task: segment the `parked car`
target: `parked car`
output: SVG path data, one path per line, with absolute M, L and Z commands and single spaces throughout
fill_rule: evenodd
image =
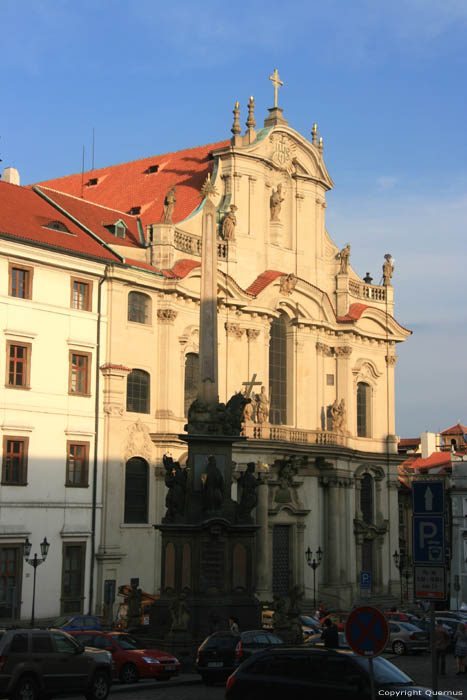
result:
M 304 642 L 309 636 L 320 631 L 320 623 L 315 619 L 306 615 L 300 615 L 300 620 Z M 270 610 L 262 610 L 262 627 L 266 630 L 273 630 L 273 621 L 274 611 Z
M 14 700 L 37 700 L 41 697 L 51 697 L 61 695 L 84 695 L 87 700 L 106 700 L 112 681 L 112 656 L 106 651 L 86 648 L 65 632 L 57 630 L 22 629 L 21 628 L 0 631 L 0 697 L 8 697 Z
M 254 654 L 237 668 L 227 680 L 225 700 L 243 700 L 261 698 L 272 700 L 282 700 L 287 697 L 296 700 L 309 700 L 315 698 L 322 700 L 370 700 L 371 696 L 368 659 L 344 650 L 317 649 L 307 645 L 296 647 L 278 647 Z M 433 691 L 425 687 L 417 686 L 413 680 L 384 658 L 378 657 L 373 660 L 376 696 L 411 696 L 431 699 Z M 448 695 L 441 694 L 436 697 L 448 700 Z
M 283 641 L 271 632 L 264 630 L 253 630 L 237 633 L 226 631 L 215 632 L 205 639 L 198 649 L 196 661 L 196 669 L 206 684 L 210 684 L 227 678 L 238 665 L 253 654 L 266 648 L 283 645 Z
M 169 679 L 179 674 L 180 670 L 180 661 L 170 653 L 148 647 L 127 633 L 115 632 L 101 632 L 95 631 L 94 633 L 86 632 L 72 632 L 73 636 L 83 644 L 109 651 L 112 656 L 115 667 L 114 672 L 116 677 L 123 683 L 135 683 L 141 678 L 153 678 L 160 681 Z
M 99 616 L 83 615 L 68 615 L 66 616 L 62 616 L 56 619 L 51 626 L 51 628 L 60 629 L 67 631 L 94 630 L 100 630 L 102 629 Z
M 388 611 L 383 614 L 386 616 L 387 620 L 395 621 L 396 622 L 401 621 L 405 621 L 405 622 L 409 621 L 408 614 L 404 612 L 394 611 Z
M 402 655 L 409 652 L 422 651 L 427 651 L 429 643 L 428 634 L 423 630 L 408 622 L 401 621 L 397 622 L 388 621 L 389 633 L 389 639 L 387 648 L 391 648 L 394 653 L 398 655 Z
M 321 631 L 317 633 L 309 636 L 305 643 L 316 647 L 324 647 L 324 642 L 322 638 L 322 633 Z M 338 632 L 338 648 L 349 649 L 349 646 L 344 632 Z

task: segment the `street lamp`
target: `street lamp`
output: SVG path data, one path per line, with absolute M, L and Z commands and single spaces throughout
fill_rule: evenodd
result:
M 400 601 L 402 607 L 403 601 L 403 594 L 402 577 L 402 573 L 405 563 L 405 556 L 402 552 L 401 554 L 396 550 L 393 555 L 394 564 L 399 571 L 400 583 Z M 407 580 L 408 582 L 408 577 Z
M 35 621 L 35 601 L 36 579 L 36 568 L 45 561 L 50 545 L 44 536 L 44 540 L 40 543 L 40 547 L 42 558 L 38 558 L 37 553 L 35 553 L 33 558 L 28 557 L 31 552 L 32 544 L 27 537 L 24 546 L 24 557 L 26 562 L 32 566 L 34 570 L 33 583 L 32 609 L 31 620 L 31 627 L 34 627 Z
M 313 557 L 313 553 L 308 546 L 305 552 L 307 563 L 313 570 L 313 599 L 314 611 L 316 608 L 316 570 L 320 564 L 322 559 L 323 553 L 320 546 L 316 552 L 316 557 L 317 558 Z

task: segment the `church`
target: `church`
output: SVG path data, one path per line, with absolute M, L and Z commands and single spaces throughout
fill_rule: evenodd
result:
M 42 600 L 45 613 L 102 611 L 105 581 L 115 581 L 117 587 L 137 577 L 142 590 L 157 594 L 161 586 L 161 538 L 154 525 L 161 522 L 165 512 L 164 455 L 186 465 L 187 447 L 182 439 L 190 405 L 197 396 L 200 372 L 200 298 L 203 233 L 215 226 L 217 263 L 217 335 L 219 400 L 225 402 L 239 390 L 251 399 L 243 414 L 242 439 L 233 445 L 234 483 L 253 461 L 263 482 L 256 509 L 256 595 L 264 602 L 299 585 L 307 601 L 322 600 L 335 609 L 346 609 L 360 596 L 361 572 L 368 574 L 374 599 L 399 594 L 399 575 L 391 555 L 399 546 L 397 450 L 394 390 L 396 346 L 411 334 L 394 317 L 393 263 L 383 250 L 381 285 L 359 277 L 353 269 L 350 243 L 341 250 L 332 240 L 325 225 L 326 193 L 334 186 L 325 164 L 323 143 L 314 124 L 311 142 L 292 128 L 278 104 L 279 75 L 273 72 L 274 104 L 258 129 L 253 96 L 245 106 L 246 128 L 242 130 L 240 104 L 235 102 L 230 138 L 219 142 L 42 182 L 26 190 L 12 176 L 5 186 L 26 195 L 37 226 L 40 217 L 42 234 L 27 236 L 2 226 L 10 248 L 3 251 L 1 264 L 10 268 L 10 288 L 1 292 L 6 304 L 38 305 L 36 294 L 46 294 L 46 279 L 71 286 L 71 296 L 55 289 L 54 319 L 47 337 L 31 329 L 33 309 L 20 316 L 11 330 L 16 347 L 27 345 L 30 399 L 38 373 L 34 344 L 42 343 L 44 357 L 62 353 L 67 384 L 60 429 L 51 410 L 46 419 L 44 405 L 53 404 L 55 394 L 18 406 L 17 389 L 5 388 L 3 483 L 8 476 L 6 463 L 25 429 L 40 419 L 43 430 L 59 430 L 62 448 L 47 462 L 43 437 L 39 453 L 34 453 L 38 430 L 27 433 L 27 460 L 40 464 L 53 484 L 52 470 L 73 469 L 66 483 L 56 484 L 55 507 L 41 525 L 51 543 L 50 598 Z M 0 547 L 19 547 L 36 527 L 9 508 L 9 523 L 0 515 Z M 83 571 L 72 596 L 66 593 L 67 542 Z M 13 482 L 6 487 L 11 503 L 28 504 L 35 495 L 25 483 L 19 496 Z M 56 312 L 59 306 L 73 311 L 63 336 L 63 353 L 52 332 L 64 326 Z M 12 299 L 12 284 L 31 284 L 22 299 Z M 42 299 L 41 318 L 52 312 Z M 78 497 L 79 485 L 93 487 Z M 52 600 L 63 601 L 54 612 Z

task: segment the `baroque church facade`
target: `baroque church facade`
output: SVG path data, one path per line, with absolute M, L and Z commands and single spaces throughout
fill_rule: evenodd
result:
M 94 497 L 70 537 L 85 547 L 87 575 L 81 580 L 81 610 L 102 610 L 104 582 L 113 579 L 118 587 L 137 576 L 143 589 L 154 594 L 160 590 L 161 539 L 153 525 L 161 522 L 165 511 L 164 454 L 186 465 L 187 447 L 181 439 L 191 402 L 196 398 L 199 373 L 199 316 L 203 231 L 214 222 L 201 192 L 207 180 L 212 184 L 217 236 L 219 397 L 224 403 L 239 389 L 253 399 L 244 412 L 242 439 L 232 446 L 237 480 L 251 461 L 262 478 L 255 515 L 257 525 L 257 596 L 266 601 L 298 584 L 308 600 L 318 597 L 334 608 L 348 608 L 360 593 L 360 572 L 370 572 L 374 596 L 399 595 L 399 577 L 391 554 L 398 546 L 398 463 L 394 393 L 395 349 L 410 333 L 395 320 L 390 256 L 386 254 L 381 285 L 360 279 L 352 267 L 349 244 L 340 251 L 325 227 L 326 193 L 334 186 L 325 166 L 323 144 L 314 126 L 311 142 L 292 128 L 275 102 L 261 128 L 256 128 L 255 105 L 250 97 L 245 132 L 240 127 L 240 108 L 236 103 L 230 140 L 41 183 L 32 188 L 38 202 L 100 247 L 93 270 L 66 273 L 92 287 L 90 307 L 94 337 L 78 345 L 85 326 L 77 327 L 72 339 L 90 371 L 86 396 L 95 400 L 81 435 L 77 427 L 84 407 L 74 408 L 75 443 L 86 443 L 89 454 L 88 474 L 95 474 Z M 306 549 L 324 552 L 315 580 L 304 555 Z M 38 236 L 30 242 L 29 258 L 45 255 Z M 48 538 L 64 539 L 62 523 Z M 32 525 L 15 537 L 19 546 Z M 63 576 L 64 563 L 57 560 L 56 571 Z M 25 243 L 16 239 L 14 257 Z M 71 372 L 81 372 L 76 356 Z M 35 458 L 30 438 L 28 460 Z

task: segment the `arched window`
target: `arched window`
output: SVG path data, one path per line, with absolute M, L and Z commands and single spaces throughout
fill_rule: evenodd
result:
M 274 319 L 271 325 L 269 351 L 269 383 L 271 400 L 270 405 L 269 420 L 271 424 L 279 425 L 287 423 L 287 321 L 285 315 L 281 314 L 278 318 Z
M 148 476 L 149 468 L 147 462 L 143 459 L 139 457 L 133 457 L 126 463 L 125 474 L 125 488 L 124 523 L 148 523 Z
M 127 397 L 126 410 L 129 412 L 146 413 L 150 413 L 150 375 L 143 370 L 135 369 L 130 372 L 127 377 Z
M 184 398 L 184 415 L 187 416 L 189 407 L 196 397 L 199 389 L 199 355 L 196 353 L 187 353 L 185 360 Z
M 138 292 L 133 291 L 129 293 L 128 300 L 128 321 L 145 324 L 149 323 L 151 299 L 148 295 Z
M 365 474 L 362 479 L 361 483 L 360 502 L 360 508 L 364 522 L 370 524 L 373 522 L 373 514 L 374 510 L 373 505 L 373 479 L 370 474 Z
M 370 437 L 370 421 L 371 387 L 366 383 L 360 381 L 357 385 L 357 435 L 360 437 Z

